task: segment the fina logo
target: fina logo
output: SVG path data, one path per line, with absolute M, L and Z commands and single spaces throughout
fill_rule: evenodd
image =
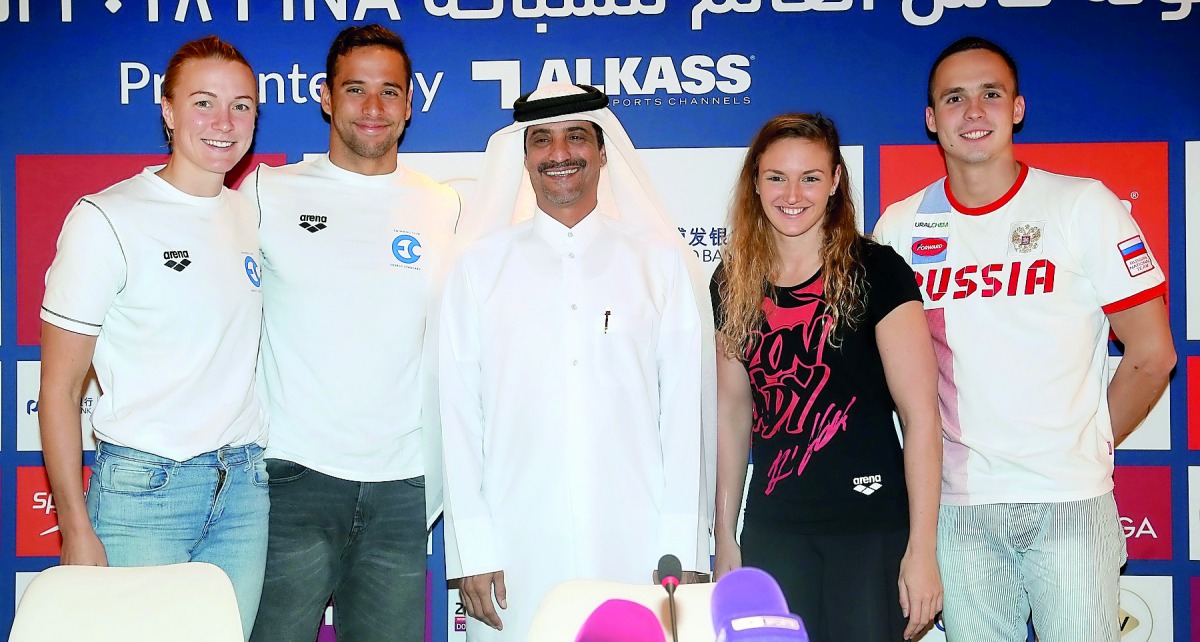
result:
M 402 263 L 408 265 L 416 263 L 421 257 L 421 253 L 417 251 L 422 247 L 420 241 L 415 237 L 409 234 L 403 234 L 396 237 L 392 243 L 392 252 L 396 259 Z
M 257 287 L 261 287 L 261 277 L 258 264 L 252 256 L 246 256 L 244 263 L 246 273 L 253 286 Z

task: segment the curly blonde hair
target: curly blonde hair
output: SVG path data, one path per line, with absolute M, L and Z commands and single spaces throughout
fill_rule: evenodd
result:
M 766 123 L 755 136 L 747 151 L 734 192 L 728 223 L 730 228 L 728 250 L 723 257 L 724 279 L 720 284 L 719 295 L 723 301 L 724 319 L 719 329 L 721 350 L 732 359 L 741 356 L 765 319 L 761 306 L 782 266 L 772 227 L 756 191 L 756 182 L 761 158 L 768 148 L 778 140 L 796 138 L 820 144 L 830 153 L 833 166 L 841 178 L 827 205 L 820 253 L 824 283 L 824 296 L 834 323 L 828 338 L 831 345 L 838 347 L 843 329 L 855 327 L 865 311 L 863 280 L 859 250 L 861 235 L 856 228 L 855 210 L 851 197 L 848 169 L 840 151 L 840 139 L 833 121 L 820 114 L 793 113 L 777 116 Z

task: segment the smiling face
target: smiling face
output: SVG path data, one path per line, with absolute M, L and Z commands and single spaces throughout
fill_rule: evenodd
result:
M 191 59 L 182 64 L 170 98 L 163 97 L 161 106 L 163 119 L 172 136 L 172 154 L 164 178 L 183 191 L 199 195 L 216 195 L 226 174 L 242 158 L 252 143 L 257 109 L 257 90 L 254 75 L 247 66 L 239 62 L 214 59 Z
M 1023 120 L 1025 105 L 1024 98 L 1015 94 L 1015 81 L 1011 71 L 1000 55 L 983 49 L 973 49 L 954 54 L 944 59 L 935 71 L 932 86 L 933 106 L 926 109 L 926 124 L 928 129 L 936 134 L 945 155 L 948 168 L 952 171 L 960 167 L 986 164 L 993 161 L 1012 163 L 1012 138 L 1014 126 Z
M 388 174 L 396 169 L 398 141 L 411 114 L 411 95 L 409 91 L 408 71 L 403 58 L 398 52 L 383 46 L 373 45 L 353 49 L 337 59 L 334 78 L 326 80 L 321 93 L 322 108 L 330 117 L 333 131 L 330 140 L 330 159 L 339 167 L 362 174 L 371 175 Z
M 788 239 L 807 239 L 819 244 L 829 199 L 836 190 L 841 178 L 839 169 L 834 169 L 832 154 L 820 143 L 801 138 L 782 138 L 770 144 L 759 159 L 756 180 L 756 187 L 763 209 L 779 242 Z
M 579 120 L 533 125 L 526 130 L 525 165 L 534 189 L 539 208 L 553 216 L 560 212 L 571 211 L 581 218 L 596 207 L 600 168 L 606 164 L 606 152 L 600 145 L 594 126 L 590 121 Z

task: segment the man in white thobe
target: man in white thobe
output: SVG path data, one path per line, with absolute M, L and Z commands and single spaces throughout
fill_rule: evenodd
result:
M 447 577 L 460 578 L 470 640 L 524 640 L 541 598 L 559 581 L 581 578 L 646 584 L 663 554 L 676 554 L 687 570 L 708 571 L 707 521 L 701 419 L 703 348 L 702 318 L 684 248 L 642 180 L 629 179 L 642 171 L 628 138 L 596 89 L 562 85 L 546 87 L 516 103 L 516 123 L 491 137 L 474 208 L 469 208 L 464 232 L 481 237 L 463 251 L 447 280 L 441 315 L 441 386 L 445 456 Z M 506 170 L 523 152 L 525 172 Z

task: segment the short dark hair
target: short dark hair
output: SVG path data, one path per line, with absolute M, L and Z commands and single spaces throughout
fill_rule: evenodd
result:
M 933 94 L 934 77 L 939 66 L 949 57 L 958 53 L 974 50 L 985 50 L 999 55 L 1009 68 L 1014 80 L 1013 95 L 1020 96 L 1017 66 L 1011 55 L 1004 49 L 992 41 L 976 36 L 968 36 L 959 39 L 944 49 L 937 57 L 930 68 L 928 80 L 927 97 L 928 106 L 933 108 L 935 100 Z
M 600 125 L 594 122 L 589 121 L 592 126 L 596 136 L 599 150 L 603 150 L 605 145 L 604 140 L 603 131 Z M 527 127 L 523 135 L 523 150 L 527 155 L 527 141 L 528 129 Z
M 372 46 L 381 46 L 393 50 L 401 56 L 404 62 L 407 77 L 411 79 L 413 71 L 409 54 L 401 37 L 390 29 L 378 24 L 347 27 L 338 33 L 331 45 L 326 60 L 326 83 L 332 87 L 338 59 L 356 48 Z

